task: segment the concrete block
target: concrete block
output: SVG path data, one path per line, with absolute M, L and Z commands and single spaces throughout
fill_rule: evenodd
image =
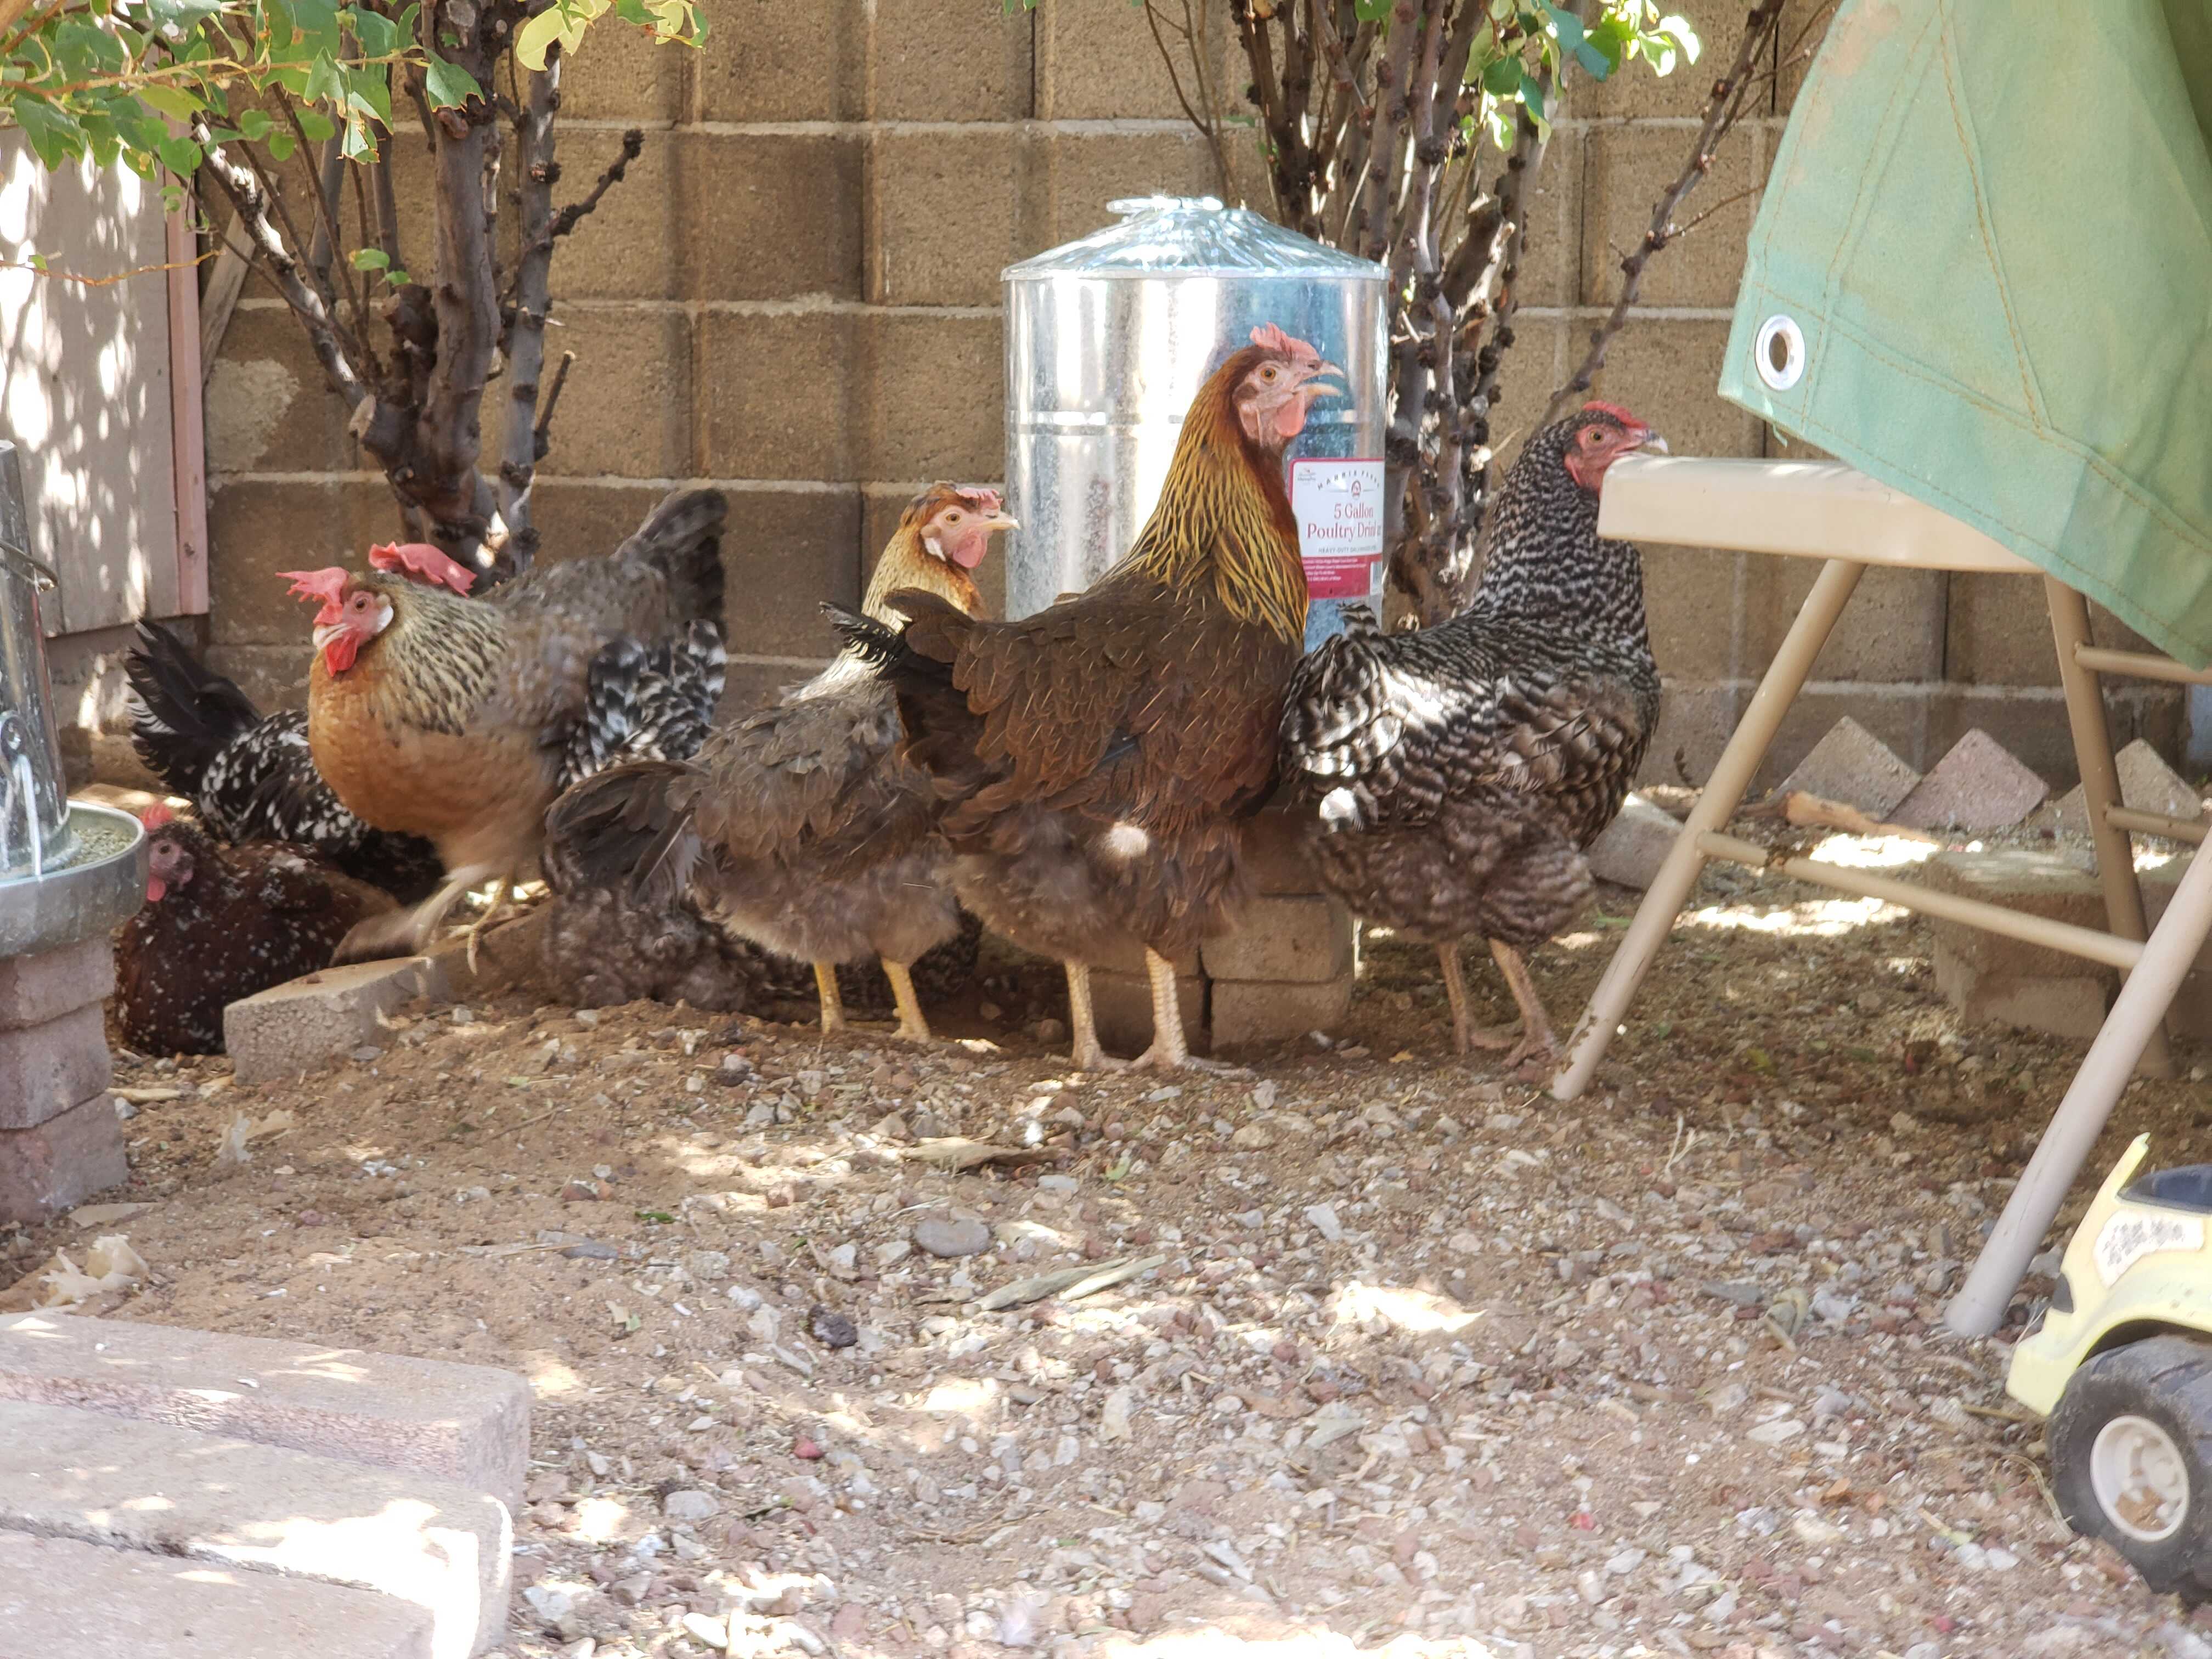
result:
M 2115 758 L 2124 805 L 2138 811 L 2161 814 L 2192 821 L 2203 816 L 2203 804 L 2192 787 L 2172 769 L 2148 741 L 2139 738 L 2121 748 Z M 2032 824 L 2076 834 L 2087 834 L 2088 825 L 2084 794 L 2079 785 L 2034 815 Z
M 684 297 L 699 300 L 776 299 L 822 295 L 836 300 L 860 298 L 863 140 L 849 132 L 799 136 L 689 134 L 677 145 L 677 210 L 683 230 L 680 246 Z
M 563 397 L 577 398 L 574 420 L 556 419 L 551 450 L 540 465 L 540 476 L 579 475 L 666 478 L 689 476 L 694 456 L 691 323 L 681 311 L 636 312 L 577 309 L 561 312 L 562 326 L 550 334 L 549 345 L 555 364 L 562 352 L 576 353 Z M 503 380 L 489 390 L 482 404 L 484 453 L 498 453 L 513 404 Z M 616 542 L 553 544 L 559 557 L 598 556 L 612 550 Z M 643 504 L 623 535 L 643 517 Z
M 1701 783 L 1709 775 L 1734 730 L 1747 694 L 1732 684 L 1686 683 L 1668 679 L 1662 697 L 1659 722 L 1635 781 L 1638 786 L 1680 785 L 1685 778 Z
M 1778 793 L 1802 791 L 1854 805 L 1879 818 L 1887 817 L 1919 781 L 1919 774 L 1855 720 L 1847 715 L 1839 720 L 1778 787 Z
M 162 1326 L 114 1322 L 40 1311 L 0 1316 L 0 1399 L 74 1407 L 150 1421 L 397 1471 L 410 1471 L 489 1494 L 513 1510 L 520 1506 L 528 1453 L 531 1391 L 524 1378 L 496 1368 Z
M 725 537 L 723 550 L 732 623 L 731 649 L 754 655 L 825 659 L 835 652 L 836 638 L 819 606 L 826 599 L 857 607 L 862 590 L 861 502 L 857 492 L 747 490 L 742 527 Z M 807 677 L 787 666 L 785 684 Z M 986 567 L 999 562 L 994 550 Z
M 869 9 L 862 0 L 823 0 L 823 3 L 790 8 L 757 4 L 715 13 L 716 31 L 707 49 L 695 54 L 702 118 L 720 122 L 851 120 L 861 117 L 864 64 L 869 38 Z
M 1322 983 L 1283 983 L 1251 981 L 1217 981 L 1212 990 L 1213 1036 L 1218 1048 L 1292 1041 L 1312 1030 L 1332 1031 L 1339 1026 L 1347 1012 L 1355 985 L 1352 976 Z
M 1228 980 L 1316 983 L 1349 977 L 1356 972 L 1356 929 L 1352 914 L 1335 899 L 1318 894 L 1303 895 L 1255 897 L 1242 908 L 1231 932 L 1204 941 L 1200 952 L 1202 968 L 1217 984 Z
M 899 479 L 977 478 L 993 476 L 1004 469 L 1003 324 L 998 316 L 975 317 L 878 313 L 866 318 L 861 330 L 871 392 L 859 410 L 868 431 L 867 477 Z
M 1731 551 L 1656 547 L 1645 550 L 1644 563 L 1647 619 L 1655 655 L 1670 678 L 1726 680 L 1737 675 L 1741 647 L 1732 622 L 1745 580 L 1747 555 Z
M 590 35 L 578 51 L 562 58 L 560 115 L 567 119 L 683 121 L 688 111 L 690 72 L 696 62 L 725 51 L 726 41 L 715 38 L 705 53 L 656 41 L 647 30 L 619 26 Z M 580 183 L 571 173 L 563 183 Z
M 1818 682 L 1934 683 L 1945 678 L 1945 572 L 1871 569 L 1865 575 L 1815 660 L 1810 678 Z M 1755 672 L 1771 659 L 1802 609 L 1821 567 L 1817 560 L 1750 558 L 1745 588 L 1747 672 Z M 1891 738 L 1892 745 L 1917 761 L 1929 751 L 1905 747 Z M 1850 702 L 1863 708 L 1869 701 L 1862 692 L 1846 692 Z M 1869 714 L 1869 725 L 1879 724 L 1879 717 Z
M 0 1032 L 38 1025 L 102 1000 L 113 994 L 115 984 L 112 943 L 105 936 L 35 955 L 0 959 Z
M 36 1126 L 102 1092 L 112 1079 L 112 1064 L 106 1040 L 103 1009 L 94 1002 L 34 1025 L 0 1032 L 0 1130 L 27 1128 Z
M 996 306 L 1001 301 L 1000 271 L 1020 253 L 1021 179 L 1030 148 L 1011 127 L 995 126 L 970 131 L 891 131 L 878 135 L 869 148 L 866 297 L 874 304 Z M 994 180 L 992 188 L 978 190 L 978 179 Z
M 699 385 L 703 475 L 763 479 L 843 480 L 857 477 L 865 434 L 848 414 L 850 385 L 866 381 L 854 372 L 856 319 L 829 311 L 769 316 L 710 314 L 702 319 L 701 343 L 704 361 L 720 367 Z M 774 553 L 773 544 L 748 533 L 741 524 L 725 535 L 726 556 L 733 546 Z M 1002 455 L 988 468 L 993 474 L 1003 470 Z M 944 422 L 942 406 L 927 412 Z M 994 433 L 1004 416 L 994 414 L 990 420 Z
M 867 113 L 875 119 L 956 122 L 1019 119 L 1031 113 L 1032 32 L 1027 15 L 1009 15 L 963 0 L 874 0 Z
M 2042 577 L 2039 575 L 1992 573 L 1954 573 L 1949 575 L 1945 611 L 1947 678 L 1968 684 L 1995 686 L 2057 686 L 2058 681 L 2056 651 Z M 2056 715 L 2062 730 L 2065 723 L 2062 708 Z
M 1520 304 L 1526 306 L 1567 306 L 1577 301 L 1582 261 L 1585 143 L 1581 131 L 1555 127 L 1528 194 L 1525 232 L 1518 280 L 1513 285 Z M 1516 343 L 1513 356 L 1518 358 L 1523 343 Z
M 103 1092 L 32 1127 L 0 1129 L 0 1224 L 40 1222 L 128 1179 L 128 1165 L 122 1132 L 112 1097 Z
M 1679 836 L 1681 823 L 1671 814 L 1635 793 L 1630 793 L 1615 819 L 1587 849 L 1586 857 L 1592 872 L 1600 879 L 1640 890 L 1648 889 Z
M 1261 896 L 1312 894 L 1322 890 L 1304 849 L 1305 828 L 1311 809 L 1279 805 L 1261 811 L 1246 823 L 1242 846 L 1242 868 L 1255 893 Z
M 1045 119 L 1185 118 L 1171 72 L 1140 7 L 1110 5 L 1042 6 L 1034 14 L 1037 116 Z M 1214 52 L 1208 64 L 1219 63 L 1220 32 L 1227 22 L 1226 13 L 1209 7 L 1197 12 Z M 1188 80 L 1192 71 L 1177 40 L 1169 38 L 1176 49 L 1176 69 Z
M 1042 216 L 1035 231 L 1036 246 L 1024 249 L 1025 254 L 1078 237 L 1115 222 L 1107 204 L 1121 198 L 1153 194 L 1201 195 L 1218 191 L 1218 181 L 1211 155 L 1200 134 L 1192 130 L 1150 132 L 1054 132 L 1044 140 Z
M 1153 1026 L 1149 982 L 1146 975 L 1095 967 L 1091 976 L 1096 1026 L 1102 1043 L 1111 1053 L 1130 1057 L 1144 1051 L 1153 1039 Z M 1208 1047 L 1206 981 L 1197 975 L 1179 975 L 1176 983 L 1186 1039 L 1194 1052 L 1206 1052 Z
M 211 473 L 246 471 L 301 472 L 348 470 L 361 465 L 343 404 L 331 393 L 306 333 L 289 310 L 239 310 L 234 313 L 220 353 L 207 379 L 205 398 L 207 462 Z
M 1690 146 L 1680 129 L 1632 125 L 1588 132 L 1581 299 L 1583 303 L 1609 305 L 1618 297 L 1621 258 L 1638 246 L 1650 227 L 1653 204 L 1680 173 Z M 1732 302 L 1741 275 L 1744 240 L 1759 204 L 1755 188 L 1764 170 L 1753 143 L 1734 143 L 1717 147 L 1709 176 L 1700 183 L 1676 223 L 1711 210 L 1711 216 L 1695 235 L 1680 240 L 1647 264 L 1638 303 L 1657 306 L 1725 306 Z
M 1994 830 L 2019 823 L 2049 793 L 2045 783 L 1989 734 L 1977 727 L 1960 739 L 1926 775 L 1891 815 L 1893 822 L 1921 829 L 1954 827 L 1970 830 Z
M 239 1083 L 257 1083 L 319 1071 L 362 1043 L 382 1042 L 386 1035 L 377 1018 L 426 993 L 423 957 L 406 957 L 328 969 L 270 988 L 228 1006 L 224 1012 L 225 1045 Z
M 2055 975 L 2016 975 L 1982 971 L 1966 963 L 1945 942 L 1939 939 L 1935 954 L 1936 981 L 1966 1024 L 1999 1024 L 2084 1042 L 2093 1040 L 2104 1021 L 2113 987 L 2112 975 L 2091 971 Z
M 1143 979 L 1147 972 L 1144 947 L 1133 941 L 1125 940 L 1092 959 L 1092 966 Z M 1189 945 L 1170 954 L 1168 958 L 1180 975 L 1189 976 L 1200 975 L 1200 946 Z
M 1931 889 L 2080 927 L 2101 930 L 2108 926 L 2101 888 L 2088 856 L 2064 851 L 1994 848 L 1980 852 L 1950 851 L 1940 854 L 1923 865 L 1920 879 Z M 1967 968 L 2002 979 L 2063 979 L 2096 971 L 2084 959 L 1939 918 L 1930 918 L 1929 925 L 1937 944 Z
M 0 1401 L 0 1528 L 380 1593 L 429 1614 L 432 1659 L 465 1659 L 503 1639 L 511 1573 L 512 1526 L 507 1509 L 493 1498 L 450 1483 L 175 1428 L 54 1406 Z
M 0 1531 L 0 1656 L 58 1659 L 431 1659 L 432 1621 L 427 1611 L 380 1595 L 258 1572 L 239 1572 L 68 1540 Z

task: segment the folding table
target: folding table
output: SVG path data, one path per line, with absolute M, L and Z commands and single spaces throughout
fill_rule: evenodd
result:
M 2122 989 L 1964 1285 L 1946 1310 L 1947 1323 L 1960 1334 L 1986 1334 L 1993 1329 L 2139 1060 L 2166 1073 L 2163 1017 L 2212 930 L 2212 856 L 2195 858 L 2148 940 L 2130 836 L 2140 831 L 2203 844 L 2206 825 L 2124 807 L 2102 708 L 2100 679 L 2106 673 L 2189 684 L 2212 684 L 2212 672 L 2194 672 L 2165 655 L 2098 648 L 2091 641 L 2086 599 L 2048 575 L 2043 580 L 2110 931 L 2068 925 L 1855 869 L 1778 854 L 1724 833 L 1782 720 L 1868 567 L 2042 574 L 2039 568 L 1969 526 L 1839 463 L 1624 456 L 1609 469 L 1600 507 L 1601 534 L 1638 541 L 1820 558 L 1823 567 L 1580 1019 L 1551 1091 L 1564 1101 L 1583 1091 L 1705 862 L 1718 858 L 2026 940 L 2112 966 L 2125 976 Z

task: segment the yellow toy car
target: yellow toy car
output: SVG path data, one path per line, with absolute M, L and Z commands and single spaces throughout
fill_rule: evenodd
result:
M 2208 1217 L 2212 1217 L 2212 1164 L 2159 1170 L 2126 1186 L 2147 1153 L 2148 1136 L 2138 1136 L 2099 1190 L 2069 1243 L 2041 1328 L 2015 1344 L 2006 1383 L 2010 1395 L 2049 1419 L 2046 1433 L 2058 1505 L 2075 1530 L 2106 1540 L 2132 1563 L 2153 1589 L 2198 1600 L 2212 1595 L 2212 1250 L 2208 1250 Z

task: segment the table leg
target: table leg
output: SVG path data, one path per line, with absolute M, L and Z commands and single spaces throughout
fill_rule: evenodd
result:
M 2045 580 L 2062 684 L 2081 782 L 2084 808 L 2106 905 L 2109 930 L 2118 938 L 2140 942 L 2146 939 L 2146 916 L 2132 859 L 2131 836 L 2110 821 L 2110 811 L 2122 799 L 2104 710 L 2100 676 L 2080 663 L 2076 650 L 2090 643 L 2088 611 L 2083 595 L 2052 577 Z M 2171 1079 L 2176 1073 L 2162 1026 L 2154 1028 L 2142 1058 L 2143 1069 L 2150 1075 Z
M 1603 975 L 1569 1045 L 1567 1065 L 1553 1080 L 1551 1092 L 1559 1101 L 1576 1099 L 1586 1088 L 1644 975 L 1693 887 L 1706 858 L 1698 843 L 1702 832 L 1722 829 L 1734 815 L 1778 729 L 1865 568 L 1850 559 L 1826 561 Z
M 2199 853 L 2190 866 L 2042 1137 L 1964 1285 L 1945 1310 L 1945 1323 L 1957 1335 L 1984 1337 L 1997 1328 L 2010 1298 L 2130 1079 L 2132 1071 L 2212 931 L 2212 854 Z

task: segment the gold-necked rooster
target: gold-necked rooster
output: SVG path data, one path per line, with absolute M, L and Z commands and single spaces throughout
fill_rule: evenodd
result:
M 609 665 L 690 647 L 720 657 L 724 576 L 719 548 L 727 504 L 719 490 L 672 493 L 611 556 L 545 566 L 479 599 L 465 598 L 472 574 L 428 546 L 374 549 L 366 575 L 334 568 L 286 574 L 298 597 L 318 600 L 307 732 L 315 767 L 346 809 L 376 829 L 422 836 L 434 845 L 448 874 L 443 886 L 414 911 L 362 922 L 340 948 L 344 961 L 421 950 L 461 892 L 489 880 L 507 884 L 534 873 L 544 837 L 544 812 L 592 742 L 593 700 L 610 690 Z
M 1266 798 L 1275 777 L 1275 735 L 1288 679 L 1299 658 L 1309 600 L 1296 524 L 1283 479 L 1284 451 L 1339 370 L 1308 343 L 1268 325 L 1216 369 L 1192 403 L 1156 509 L 1127 554 L 1089 590 L 1019 621 L 981 621 L 933 592 L 894 592 L 888 605 L 909 620 L 900 632 L 868 619 L 848 618 L 844 629 L 896 690 L 908 757 L 931 776 L 940 803 L 939 826 L 955 852 L 957 895 L 993 930 L 1066 964 L 1075 1063 L 1091 1069 L 1107 1064 L 1096 1036 L 1087 964 L 1108 954 L 1141 945 L 1152 982 L 1156 1036 L 1139 1064 L 1189 1065 L 1170 956 L 1224 927 L 1239 890 L 1240 821 Z

